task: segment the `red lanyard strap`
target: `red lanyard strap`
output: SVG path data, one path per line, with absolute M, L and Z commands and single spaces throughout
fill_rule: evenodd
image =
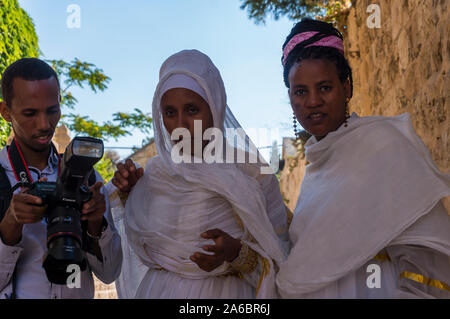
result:
M 8 157 L 15 176 L 18 182 L 30 184 L 34 182 L 29 171 L 28 166 L 18 145 L 15 138 L 14 138 L 11 144 L 8 148 Z M 52 147 L 56 153 L 56 148 L 52 142 Z M 59 156 L 58 158 L 58 176 L 59 174 Z

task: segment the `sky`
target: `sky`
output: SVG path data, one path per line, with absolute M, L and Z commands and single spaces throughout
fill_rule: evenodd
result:
M 75 58 L 94 64 L 111 78 L 106 91 L 94 93 L 88 88 L 70 90 L 78 100 L 75 113 L 86 115 L 99 122 L 111 120 L 114 112 L 132 112 L 136 107 L 146 112 L 151 112 L 151 104 L 161 64 L 171 55 L 184 49 L 197 49 L 208 55 L 221 72 L 227 93 L 228 104 L 237 119 L 258 147 L 271 146 L 274 140 L 281 144 L 282 137 L 293 137 L 292 112 L 282 78 L 281 47 L 294 22 L 284 18 L 276 21 L 269 17 L 265 24 L 257 24 L 248 18 L 246 10 L 240 9 L 241 0 L 108 0 L 19 0 L 19 4 L 33 19 L 39 40 L 39 45 L 45 59 L 62 59 L 69 62 Z M 125 147 L 140 146 L 145 136 L 136 129 L 131 131 L 132 135 L 118 140 L 105 141 L 106 147 Z M 76 5 L 79 10 L 79 28 L 75 23 L 72 5 Z M 122 158 L 130 154 L 131 150 L 117 150 Z M 265 158 L 271 155 L 267 152 L 263 152 Z

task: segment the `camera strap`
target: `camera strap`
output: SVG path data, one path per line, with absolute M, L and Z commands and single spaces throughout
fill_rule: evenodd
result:
M 0 221 L 2 220 L 5 213 L 9 206 L 11 198 L 10 189 L 11 191 L 11 185 L 9 181 L 8 177 L 4 168 L 0 164 Z
M 25 160 L 21 151 L 14 138 L 10 146 L 7 147 L 8 153 L 8 157 L 13 171 L 17 181 L 21 184 L 29 184 L 34 183 Z M 9 299 L 16 299 L 16 287 L 17 267 L 16 263 L 11 279 L 12 289 L 11 296 L 10 294 Z M 9 200 L 4 202 L 8 209 L 12 194 L 11 184 L 8 192 Z M 58 155 L 58 176 L 59 174 L 60 158 Z M 2 181 L 5 176 L 7 182 L 10 183 L 5 173 L 4 176 L 0 176 L 2 179 Z M 0 221 L 6 211 L 1 212 Z M 56 148 L 52 142 L 53 149 L 56 153 Z
M 11 144 L 8 148 L 8 157 L 15 176 L 17 181 L 24 184 L 30 184 L 34 182 L 29 171 L 28 166 L 18 145 L 15 138 L 14 138 Z M 60 158 L 58 155 L 58 175 L 59 177 Z M 52 142 L 52 147 L 54 151 L 57 154 L 56 148 Z

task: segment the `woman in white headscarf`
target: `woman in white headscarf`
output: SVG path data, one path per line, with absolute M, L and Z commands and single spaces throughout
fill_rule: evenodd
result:
M 284 78 L 294 114 L 304 129 L 312 135 L 305 144 L 305 157 L 308 162 L 289 233 L 293 245 L 288 259 L 281 266 L 277 278 L 277 285 L 283 298 L 450 298 L 450 219 L 441 199 L 450 195 L 450 176 L 439 171 L 432 160 L 428 150 L 414 131 L 408 114 L 393 117 L 348 115 L 347 105 L 353 91 L 351 70 L 344 56 L 342 36 L 332 25 L 316 20 L 304 20 L 294 26 L 283 47 Z
M 273 174 L 262 174 L 265 165 L 261 160 L 249 164 L 248 155 L 256 150 L 245 143 L 245 136 L 237 136 L 238 144 L 227 129 L 242 129 L 234 118 L 226 103 L 225 88 L 218 70 L 207 56 L 197 50 L 186 50 L 170 56 L 161 67 L 159 81 L 154 96 L 152 113 L 154 124 L 155 139 L 158 155 L 148 161 L 144 174 L 132 189 L 126 202 L 125 228 L 130 245 L 139 258 L 149 268 L 136 293 L 137 298 L 276 298 L 275 273 L 279 265 L 285 258 L 288 246 L 286 209 L 282 200 L 277 180 Z M 235 163 L 238 157 L 220 152 L 231 145 L 234 151 L 241 151 L 248 156 L 246 163 Z M 190 145 L 191 141 L 194 146 L 191 151 L 184 149 L 181 164 L 178 157 L 180 145 Z M 207 146 L 217 147 L 209 153 L 214 155 L 215 162 L 211 163 L 205 157 Z M 201 120 L 200 137 L 194 130 L 194 120 Z M 211 139 L 202 140 L 203 135 L 208 135 L 207 128 L 212 129 Z M 182 128 L 193 137 L 177 135 Z M 120 187 L 120 182 L 116 178 L 115 183 Z

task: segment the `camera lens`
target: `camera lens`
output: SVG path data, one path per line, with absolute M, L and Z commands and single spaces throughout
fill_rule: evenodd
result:
M 80 216 L 78 210 L 72 207 L 64 207 L 58 206 L 49 212 L 47 219 L 47 239 L 48 253 L 43 265 L 50 282 L 57 284 L 66 284 L 68 276 L 72 273 L 66 271 L 68 266 L 75 264 L 79 266 L 82 271 L 86 268 L 86 262 L 81 247 L 81 238 L 82 234 Z
M 43 265 L 46 272 L 47 277 L 49 281 L 55 284 L 66 285 L 68 278 L 72 274 L 68 270 L 69 265 L 78 265 L 82 271 L 86 268 L 86 263 L 79 245 L 78 241 L 68 236 L 64 236 L 56 239 L 50 243 L 48 253 Z

